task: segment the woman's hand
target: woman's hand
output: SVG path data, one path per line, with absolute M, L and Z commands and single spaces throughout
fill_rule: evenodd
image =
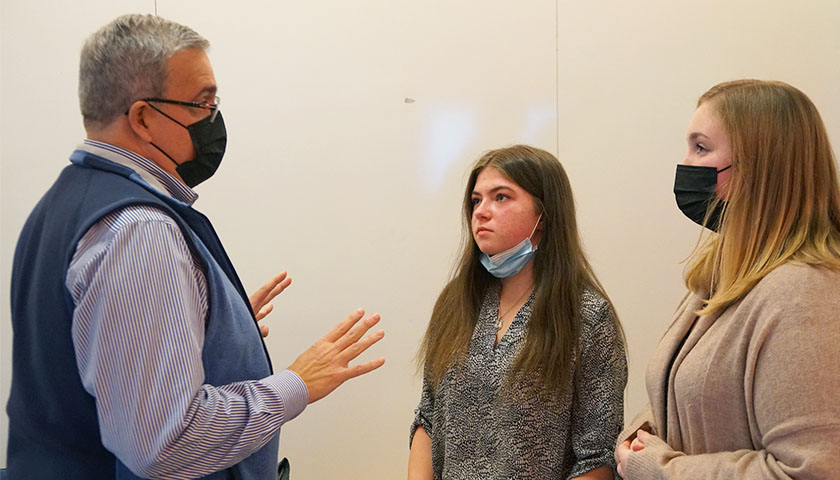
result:
M 261 287 L 253 294 L 249 298 L 252 309 L 258 322 L 267 316 L 273 309 L 273 305 L 269 302 L 275 297 L 285 290 L 291 284 L 292 278 L 287 276 L 287 272 L 284 271 L 274 277 Z M 259 328 L 263 337 L 267 337 L 269 332 L 269 326 L 260 324 Z
M 627 459 L 630 453 L 642 450 L 651 434 L 649 432 L 640 429 L 636 433 L 635 437 L 632 442 L 628 439 L 616 448 L 616 458 L 618 462 L 617 467 L 617 471 L 622 478 L 626 478 L 624 474 L 627 467 L 626 466 Z

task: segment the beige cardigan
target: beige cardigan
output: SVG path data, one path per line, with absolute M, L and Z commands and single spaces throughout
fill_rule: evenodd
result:
M 644 449 L 628 455 L 625 479 L 840 479 L 840 271 L 786 263 L 772 272 L 755 286 L 747 296 L 718 315 L 698 317 L 694 314 L 702 305 L 702 298 L 690 293 L 677 310 L 676 317 L 663 336 L 649 364 L 646 379 L 650 405 L 619 435 L 618 444 L 631 437 L 646 421 L 657 436 L 650 438 Z

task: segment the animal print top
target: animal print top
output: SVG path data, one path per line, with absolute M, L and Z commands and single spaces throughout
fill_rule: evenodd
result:
M 601 297 L 587 290 L 582 296 L 582 313 L 576 370 L 563 394 L 527 393 L 522 382 L 503 388 L 505 374 L 524 343 L 534 298 L 534 292 L 519 311 L 498 345 L 494 347 L 499 300 L 499 284 L 485 293 L 465 364 L 462 368 L 451 367 L 435 390 L 425 377 L 421 397 L 410 432 L 410 442 L 418 426 L 422 426 L 432 439 L 432 462 L 436 479 L 456 480 L 565 479 L 576 477 L 600 466 L 614 467 L 613 453 L 615 440 L 623 425 L 623 394 L 627 379 L 627 369 L 624 345 L 609 304 Z

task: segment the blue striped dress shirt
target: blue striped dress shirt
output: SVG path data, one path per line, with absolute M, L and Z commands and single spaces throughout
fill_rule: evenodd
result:
M 75 304 L 72 333 L 80 376 L 85 389 L 95 397 L 102 443 L 139 476 L 173 479 L 196 478 L 236 464 L 267 443 L 285 423 L 301 413 L 309 400 L 306 386 L 296 373 L 286 370 L 263 379 L 220 386 L 205 385 L 201 358 L 208 307 L 205 273 L 191 253 L 175 221 L 154 207 L 134 206 L 114 212 L 93 225 L 80 240 L 69 267 L 65 284 Z M 190 206 L 198 198 L 196 193 L 148 159 L 114 145 L 87 140 L 78 148 L 133 169 L 152 187 Z

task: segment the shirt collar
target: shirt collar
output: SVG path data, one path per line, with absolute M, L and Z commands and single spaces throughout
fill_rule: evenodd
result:
M 182 182 L 164 170 L 153 161 L 127 149 L 111 144 L 89 139 L 85 139 L 83 143 L 76 148 L 101 157 L 113 162 L 130 168 L 152 187 L 161 192 L 189 205 L 193 204 L 198 199 L 198 194 Z

